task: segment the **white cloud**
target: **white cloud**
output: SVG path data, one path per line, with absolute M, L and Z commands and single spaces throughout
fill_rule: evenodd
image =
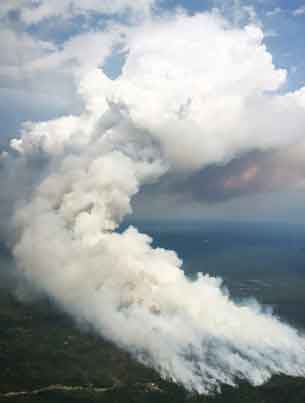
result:
M 163 145 L 165 153 L 176 167 L 196 169 L 204 165 L 230 158 L 237 152 L 256 147 L 262 149 L 291 141 L 289 125 L 295 126 L 295 138 L 303 135 L 305 123 L 303 109 L 296 105 L 294 98 L 301 97 L 300 94 L 285 96 L 272 95 L 286 80 L 286 71 L 274 67 L 271 56 L 263 43 L 263 32 L 259 28 L 250 25 L 242 29 L 230 28 L 221 18 L 202 14 L 191 18 L 181 15 L 175 18 L 149 24 L 137 30 L 131 35 L 127 46 L 129 53 L 121 76 L 106 93 L 109 98 L 126 105 L 133 120 L 138 126 L 148 130 Z M 300 122 L 296 128 L 294 121 Z
M 283 9 L 279 7 L 275 7 L 275 8 L 267 12 L 266 11 L 266 16 L 270 17 L 278 15 L 284 12 L 284 10 Z
M 0 18 L 2 18 L 8 15 L 10 12 L 15 11 L 19 9 L 25 4 L 27 0 L 2 0 L 1 3 L 0 14 Z
M 23 69 L 26 69 L 29 63 L 34 61 L 54 51 L 56 47 L 50 42 L 42 41 L 35 39 L 25 32 L 18 32 L 10 28 L 3 27 L 0 31 L 0 50 L 1 54 L 0 71 L 0 75 L 7 75 L 7 79 L 12 78 L 16 78 L 24 73 Z
M 305 122 L 303 104 L 303 91 L 284 95 L 271 94 L 284 84 L 287 72 L 274 67 L 271 56 L 263 43 L 263 31 L 252 24 L 242 28 L 233 28 L 218 15 L 202 14 L 191 17 L 181 14 L 176 16 L 149 22 L 139 27 L 125 30 L 124 49 L 128 54 L 120 77 L 114 81 L 108 80 L 94 69 L 94 74 L 89 74 L 81 87 L 87 99 L 95 99 L 89 102 L 95 113 L 100 113 L 99 105 L 105 105 L 105 99 L 124 106 L 137 127 L 147 130 L 162 146 L 162 150 L 175 169 L 198 169 L 207 164 L 226 161 L 238 153 L 253 149 L 266 149 L 270 147 L 284 146 L 303 137 Z M 39 61 L 40 65 L 35 64 L 35 68 L 50 64 L 60 65 L 75 59 L 81 65 L 93 68 L 111 52 L 111 47 L 121 39 L 121 30 L 114 29 L 108 33 L 91 33 L 74 38 L 65 44 L 63 49 Z M 82 60 L 83 50 L 86 46 L 89 56 Z M 292 135 L 290 127 L 294 128 Z
M 82 71 L 93 69 L 102 64 L 117 43 L 121 41 L 121 34 L 126 28 L 113 25 L 110 30 L 106 28 L 102 31 L 91 31 L 76 35 L 59 45 L 50 41 L 44 41 L 20 29 L 15 29 L 13 25 L 3 24 L 0 28 L 0 51 L 1 55 L 0 66 L 0 95 L 1 99 L 7 98 L 7 102 L 0 105 L 0 115 L 5 115 L 8 101 L 16 109 L 16 122 L 19 116 L 27 116 L 27 120 L 33 119 L 37 120 L 40 111 L 42 116 L 57 116 L 61 113 L 66 113 L 70 109 L 71 113 L 79 109 L 80 100 L 75 83 L 75 77 Z M 0 130 L 1 140 L 7 137 L 11 129 L 9 123 L 2 119 Z
M 54 0 L 50 1 L 46 0 L 39 0 L 34 2 L 30 0 L 2 0 L 0 16 L 6 16 L 9 12 L 17 10 L 20 14 L 21 18 L 24 23 L 29 25 L 39 23 L 50 18 L 56 18 L 71 19 L 78 15 L 85 15 L 89 13 L 108 14 L 117 15 L 120 13 L 128 12 L 137 15 L 148 15 L 155 2 L 155 0 L 99 0 Z
M 0 62 L 0 97 L 3 101 L 0 106 L 1 122 L 1 144 L 10 135 L 17 135 L 10 130 L 15 130 L 21 118 L 26 119 L 37 119 L 48 116 L 51 117 L 68 111 L 66 110 L 77 111 L 80 101 L 77 95 L 73 71 L 64 70 L 62 64 L 53 65 L 41 62 L 57 53 L 57 48 L 53 43 L 39 40 L 34 38 L 25 32 L 16 31 L 7 27 L 3 27 L 0 31 L 0 52 L 2 56 Z M 9 110 L 9 116 L 6 114 Z M 14 121 L 14 125 L 10 124 Z
M 122 36 L 123 32 L 128 28 L 114 25 L 111 30 L 97 31 L 90 31 L 74 36 L 65 42 L 62 46 L 46 56 L 32 62 L 31 68 L 35 70 L 46 69 L 53 68 L 51 69 L 64 70 L 74 72 L 78 70 L 84 70 L 93 69 L 99 66 L 102 66 L 106 58 L 111 54 L 114 47 L 118 44 L 123 41 Z
M 299 7 L 293 11 L 293 15 L 296 16 L 301 16 L 305 14 L 305 5 L 303 5 Z

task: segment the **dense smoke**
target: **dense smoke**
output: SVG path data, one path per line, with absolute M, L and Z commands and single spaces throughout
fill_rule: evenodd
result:
M 187 389 L 207 393 L 218 390 L 221 384 L 235 385 L 241 379 L 256 385 L 266 382 L 274 373 L 305 377 L 305 339 L 295 330 L 262 310 L 258 305 L 239 305 L 233 302 L 223 289 L 221 280 L 202 274 L 192 281 L 186 277 L 181 267 L 182 263 L 174 252 L 152 247 L 150 238 L 131 227 L 121 233 L 116 231 L 125 216 L 132 212 L 131 201 L 142 185 L 156 181 L 168 172 L 184 173 L 200 170 L 212 163 L 223 164 L 246 152 L 285 147 L 303 140 L 305 127 L 305 88 L 282 96 L 275 93 L 285 81 L 285 71 L 276 69 L 263 43 L 263 32 L 257 26 L 233 27 L 219 15 L 206 13 L 192 16 L 181 14 L 155 19 L 127 32 L 120 45 L 127 56 L 120 76 L 112 81 L 100 70 L 87 71 L 78 89 L 86 104 L 85 112 L 78 116 L 69 116 L 46 122 L 25 124 L 20 138 L 11 141 L 12 153 L 2 155 L 9 191 L 5 212 L 14 206 L 8 227 L 13 250 L 20 272 L 27 281 L 56 300 L 59 305 L 78 319 L 90 323 L 98 333 L 131 352 L 139 360 L 159 371 L 161 375 L 184 385 Z

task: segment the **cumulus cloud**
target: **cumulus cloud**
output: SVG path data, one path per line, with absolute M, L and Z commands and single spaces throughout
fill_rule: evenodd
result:
M 79 72 L 92 69 L 103 64 L 112 51 L 113 47 L 118 46 L 127 27 L 123 27 L 113 23 L 110 28 L 106 23 L 100 30 L 80 32 L 65 40 L 61 43 L 57 43 L 54 38 L 40 39 L 38 32 L 30 33 L 20 18 L 21 2 L 10 3 L 10 7 L 6 7 L 7 12 L 6 19 L 2 17 L 0 31 L 0 50 L 2 55 L 0 63 L 0 97 L 3 101 L 0 107 L 1 124 L 0 129 L 0 144 L 3 145 L 9 137 L 15 136 L 22 120 L 29 119 L 35 120 L 55 117 L 64 113 L 75 113 L 80 110 L 81 102 L 77 89 L 78 76 Z M 17 15 L 8 12 L 15 10 Z
M 271 95 L 285 82 L 286 72 L 275 68 L 272 63 L 272 59 L 262 42 L 263 34 L 259 28 L 250 25 L 242 29 L 230 29 L 222 18 L 208 14 L 194 16 L 192 20 L 182 15 L 143 27 L 132 35 L 129 44 L 129 54 L 121 76 L 107 95 L 112 98 L 127 105 L 132 118 L 138 125 L 149 128 L 150 132 L 162 143 L 166 154 L 176 167 L 198 169 L 204 163 L 222 161 L 233 156 L 239 147 L 241 152 L 254 148 L 265 149 L 285 142 L 287 130 L 294 121 L 298 122 L 294 135 L 300 138 L 303 134 L 304 120 L 303 107 L 298 104 L 303 97 L 302 93 L 279 96 Z M 199 40 L 203 37 L 209 37 L 209 41 Z
M 124 34 L 124 30 L 129 30 L 126 24 L 124 29 L 112 21 L 124 18 L 125 23 L 142 20 L 149 17 L 155 1 L 149 0 L 132 1 L 128 0 L 102 1 L 55 1 L 3 0 L 1 4 L 0 17 L 0 50 L 2 55 L 0 63 L 0 99 L 9 99 L 10 106 L 6 107 L 7 102 L 1 102 L 0 113 L 1 120 L 0 133 L 0 144 L 3 145 L 8 137 L 15 135 L 24 115 L 35 120 L 41 111 L 41 118 L 51 118 L 67 112 L 76 113 L 80 107 L 80 99 L 76 91 L 75 78 L 79 69 L 91 69 L 102 65 L 112 49 L 120 40 L 119 36 Z M 9 121 L 1 117 L 6 116 L 12 105 L 15 110 L 14 116 Z M 50 34 L 54 28 L 62 23 L 60 35 Z M 88 22 L 91 18 L 95 20 L 94 29 L 88 26 Z M 110 20 L 112 28 L 107 28 Z
M 11 146 L 16 155 L 3 155 L 3 163 L 11 178 L 19 178 L 18 171 L 23 170 L 22 186 L 12 193 L 10 229 L 12 248 L 21 273 L 33 286 L 50 296 L 69 313 L 90 324 L 101 334 L 134 354 L 140 361 L 152 366 L 165 377 L 180 383 L 190 390 L 207 393 L 220 389 L 221 384 L 234 385 L 244 379 L 258 386 L 275 374 L 305 376 L 305 340 L 297 331 L 266 313 L 256 304 L 250 305 L 234 303 L 223 289 L 221 280 L 201 274 L 192 282 L 182 271 L 182 263 L 175 252 L 152 247 L 150 238 L 133 227 L 121 232 L 116 231 L 124 217 L 132 212 L 132 200 L 142 186 L 156 182 L 164 175 L 187 175 L 215 164 L 222 165 L 247 152 L 258 150 L 283 149 L 304 139 L 305 119 L 305 89 L 282 95 L 276 92 L 285 81 L 286 72 L 274 67 L 271 56 L 263 43 L 263 31 L 256 26 L 234 27 L 218 14 L 208 13 L 191 16 L 179 13 L 173 16 L 156 17 L 128 30 L 123 45 L 126 58 L 121 75 L 114 80 L 109 79 L 100 68 L 87 71 L 78 88 L 86 106 L 81 114 L 39 123 L 26 122 L 20 137 L 11 141 Z M 227 181 L 227 187 L 244 186 L 258 176 L 258 168 L 252 166 L 238 177 Z M 39 173 L 31 175 L 33 163 L 39 164 Z
M 220 15 L 200 14 L 190 18 L 182 14 L 149 23 L 129 32 L 125 48 L 128 55 L 120 77 L 112 83 L 105 79 L 96 80 L 94 75 L 93 98 L 98 92 L 102 104 L 105 98 L 125 106 L 131 118 L 138 127 L 149 131 L 154 138 L 161 143 L 163 151 L 175 169 L 195 170 L 210 163 L 222 163 L 231 159 L 235 155 L 253 149 L 263 150 L 272 147 L 284 146 L 303 137 L 305 121 L 304 110 L 305 89 L 283 95 L 273 94 L 285 83 L 286 71 L 274 67 L 271 56 L 263 43 L 263 33 L 260 28 L 251 25 L 241 29 L 232 28 Z

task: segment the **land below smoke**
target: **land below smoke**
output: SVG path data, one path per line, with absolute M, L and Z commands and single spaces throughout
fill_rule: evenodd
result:
M 12 275 L 12 260 L 8 251 L 2 248 L 0 259 L 0 403 L 32 403 L 41 402 L 68 403 L 72 402 L 139 403 L 153 402 L 172 403 L 192 402 L 237 403 L 305 403 L 305 380 L 277 375 L 263 386 L 256 388 L 244 383 L 235 389 L 224 386 L 221 394 L 209 397 L 188 393 L 180 386 L 160 378 L 159 374 L 135 361 L 130 355 L 94 333 L 91 329 L 77 324 L 52 303 L 44 298 L 22 303 L 13 295 L 16 279 Z M 196 268 L 223 277 L 234 299 L 254 297 L 262 303 L 273 308 L 275 314 L 301 329 L 305 327 L 305 297 L 304 293 L 305 281 L 305 233 L 294 227 L 285 228 L 247 225 L 207 225 L 198 227 L 172 226 L 168 224 L 156 227 L 148 225 L 141 228 L 152 235 L 157 245 L 178 250 L 185 263 L 185 268 L 189 275 L 195 274 Z
M 97 336 L 89 329 L 80 328 L 67 317 L 59 312 L 52 304 L 45 300 L 33 303 L 22 304 L 16 300 L 12 294 L 1 290 L 0 323 L 1 328 L 0 339 L 1 371 L 0 402 L 21 402 L 25 403 L 44 402 L 118 402 L 142 402 L 206 402 L 225 403 L 230 402 L 301 403 L 305 402 L 305 380 L 285 377 L 275 377 L 266 385 L 256 388 L 243 384 L 237 389 L 225 387 L 222 394 L 212 397 L 200 396 L 187 393 L 182 387 L 161 379 L 156 372 L 139 364 L 128 354 Z

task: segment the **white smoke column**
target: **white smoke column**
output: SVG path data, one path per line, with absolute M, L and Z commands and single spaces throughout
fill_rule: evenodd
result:
M 235 385 L 240 380 L 246 380 L 257 386 L 275 374 L 305 376 L 305 340 L 297 331 L 262 311 L 258 306 L 236 305 L 222 289 L 221 280 L 199 274 L 195 281 L 188 280 L 181 268 L 182 263 L 174 252 L 152 247 L 150 238 L 131 227 L 121 233 L 115 232 L 124 216 L 131 212 L 131 200 L 142 185 L 155 181 L 169 169 L 196 170 L 211 162 L 224 162 L 242 152 L 256 148 L 281 147 L 300 140 L 305 128 L 303 92 L 281 96 L 267 93 L 278 88 L 285 78 L 285 73 L 274 68 L 269 54 L 262 43 L 262 33 L 258 28 L 232 29 L 218 16 L 204 14 L 193 17 L 179 15 L 169 20 L 155 22 L 131 33 L 126 46 L 129 52 L 121 77 L 111 82 L 100 70 L 90 73 L 81 84 L 80 90 L 87 101 L 87 110 L 80 117 L 64 117 L 55 121 L 26 125 L 21 139 L 12 141 L 12 145 L 20 154 L 20 158 L 30 160 L 39 155 L 44 155 L 47 161 L 35 188 L 25 200 L 20 200 L 14 216 L 16 239 L 14 253 L 21 272 L 36 287 L 55 299 L 64 309 L 80 320 L 88 322 L 102 335 L 131 352 L 141 361 L 159 371 L 161 375 L 184 385 L 187 389 L 207 393 L 218 390 L 221 384 Z M 170 46 L 165 53 L 162 46 L 168 42 Z M 212 39 L 218 46 L 208 47 Z M 227 79 L 224 73 L 224 63 L 228 72 Z

